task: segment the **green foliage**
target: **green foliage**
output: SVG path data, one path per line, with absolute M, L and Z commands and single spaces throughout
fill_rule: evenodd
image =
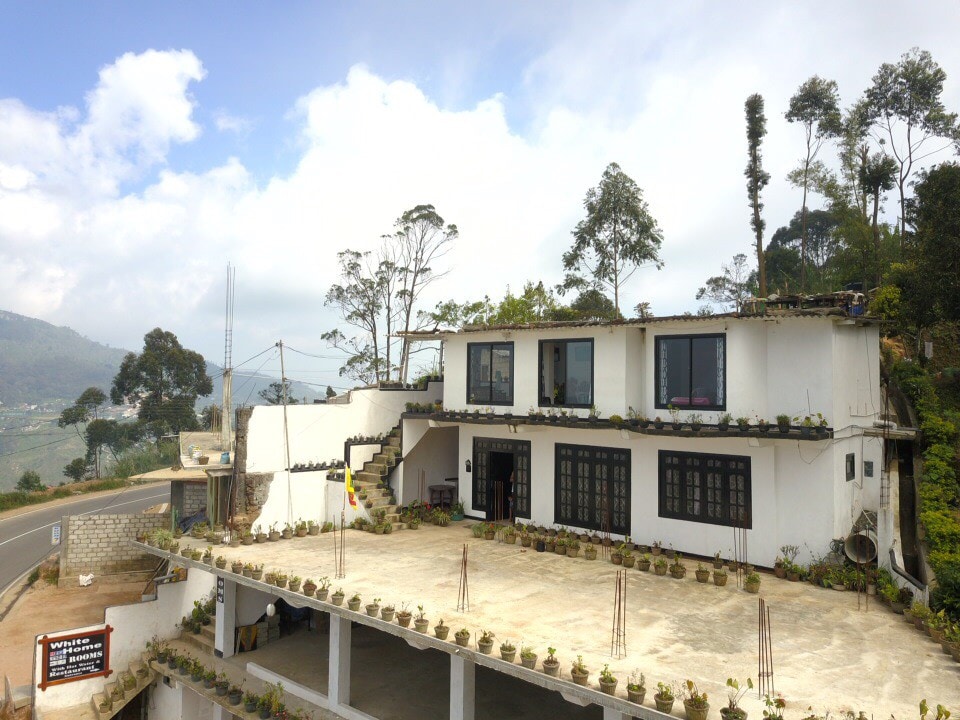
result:
M 70 478 L 76 482 L 82 481 L 87 472 L 87 461 L 83 458 L 79 457 L 70 461 L 65 467 L 63 473 L 66 477 Z
M 16 485 L 16 490 L 23 492 L 38 492 L 44 490 L 46 486 L 41 481 L 39 474 L 32 470 L 26 470 L 21 475 Z
M 176 464 L 178 457 L 179 450 L 176 442 L 162 442 L 159 446 L 153 445 L 140 449 L 133 449 L 126 452 L 120 457 L 113 468 L 113 472 L 117 478 L 125 478 Z
M 724 305 L 733 305 L 732 309 L 739 312 L 748 298 L 756 293 L 757 272 L 749 269 L 746 254 L 740 253 L 735 256 L 729 265 L 725 264 L 721 266 L 722 274 L 707 279 L 705 285 L 699 289 L 696 295 L 697 300 L 707 299 L 713 303 Z
M 767 132 L 764 111 L 764 100 L 760 94 L 752 94 L 745 102 L 746 131 L 748 143 L 748 164 L 744 172 L 747 182 L 747 189 L 751 212 L 750 225 L 755 235 L 758 264 L 758 283 L 760 296 L 765 297 L 767 293 L 766 271 L 763 249 L 763 238 L 765 223 L 761 215 L 763 204 L 760 198 L 762 190 L 769 183 L 770 175 L 762 169 L 761 143 Z
M 151 435 L 158 439 L 163 435 L 199 428 L 194 408 L 197 398 L 211 394 L 213 389 L 211 378 L 206 374 L 206 363 L 199 353 L 183 348 L 173 333 L 157 328 L 144 335 L 144 347 L 141 354 L 127 353 L 113 382 L 110 395 L 112 401 L 118 404 L 125 401 L 139 402 L 138 419 L 148 427 Z
M 266 388 L 260 390 L 258 394 L 268 405 L 278 405 L 283 403 L 286 394 L 286 404 L 297 404 L 299 401 L 291 395 L 290 381 L 274 381 Z
M 620 316 L 620 289 L 640 266 L 652 264 L 658 268 L 662 267 L 659 251 L 662 241 L 662 232 L 649 211 L 639 186 L 615 163 L 610 163 L 605 170 L 598 186 L 589 190 L 584 198 L 585 219 L 580 221 L 572 233 L 574 241 L 570 249 L 561 256 L 565 273 L 564 281 L 557 289 L 562 293 L 605 288 L 613 292 L 613 304 L 616 315 Z

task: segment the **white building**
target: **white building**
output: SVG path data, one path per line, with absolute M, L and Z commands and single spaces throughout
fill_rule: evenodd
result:
M 639 544 L 657 540 L 687 554 L 727 556 L 734 543 L 734 525 L 748 528 L 749 561 L 771 567 L 782 544 L 799 545 L 801 562 L 812 553 L 825 554 L 832 539 L 848 537 L 863 511 L 879 512 L 884 459 L 878 325 L 870 319 L 850 317 L 838 309 L 791 311 L 762 316 L 678 317 L 614 323 L 560 322 L 520 326 L 480 327 L 430 335 L 444 342 L 445 377 L 442 415 L 407 415 L 404 423 L 402 503 L 413 501 L 419 491 L 411 466 L 430 465 L 431 481 L 456 476 L 468 517 L 491 519 L 507 516 L 509 494 L 513 495 L 515 518 L 548 526 L 559 525 L 632 536 Z M 715 425 L 725 415 L 751 418 L 750 431 L 719 431 Z M 816 424 L 821 415 L 830 429 L 803 434 L 798 426 L 808 414 Z M 628 419 L 637 416 L 666 421 L 662 430 Z M 789 415 L 794 429 L 780 434 L 775 417 Z M 886 553 L 893 537 L 881 531 L 880 554 Z M 683 425 L 679 432 L 671 428 L 671 409 Z M 756 427 L 763 418 L 773 426 L 767 433 Z M 691 430 L 690 420 L 705 423 L 698 432 Z M 615 414 L 625 419 L 623 425 L 607 422 Z M 575 422 L 549 415 L 579 416 Z M 591 409 L 601 420 L 590 421 Z

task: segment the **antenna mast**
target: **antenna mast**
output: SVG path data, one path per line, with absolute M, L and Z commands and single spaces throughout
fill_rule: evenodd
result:
M 227 269 L 225 324 L 225 350 L 222 383 L 221 421 L 220 440 L 222 450 L 232 451 L 232 343 L 234 304 L 235 268 L 228 262 Z

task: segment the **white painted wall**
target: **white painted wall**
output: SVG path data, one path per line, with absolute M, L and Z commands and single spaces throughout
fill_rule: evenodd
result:
M 100 691 L 106 683 L 115 681 L 117 672 L 128 669 L 130 663 L 137 660 L 145 649 L 145 642 L 155 634 L 162 638 L 173 638 L 177 633 L 176 624 L 192 609 L 194 600 L 208 598 L 215 585 L 214 576 L 208 572 L 189 572 L 187 581 L 160 585 L 157 600 L 135 604 L 107 607 L 104 623 L 47 634 L 51 636 L 70 634 L 103 628 L 106 624 L 114 628 L 110 640 L 110 666 L 116 673 L 109 678 L 93 678 L 50 687 L 45 691 L 35 690 L 35 707 L 42 712 L 87 703 L 93 694 Z M 42 655 L 40 647 L 36 646 L 34 660 L 35 678 L 42 678 Z
M 429 490 L 425 489 L 422 499 L 419 491 L 421 471 L 425 472 L 425 488 L 435 484 L 442 484 L 449 478 L 458 478 L 460 482 L 460 497 L 464 497 L 462 482 L 465 471 L 458 452 L 458 425 L 451 423 L 439 423 L 439 427 L 430 427 L 438 424 L 431 421 L 409 419 L 404 421 L 404 445 L 407 446 L 407 427 L 416 426 L 416 430 L 412 430 L 411 434 L 419 435 L 419 439 L 405 451 L 405 458 L 402 464 L 402 479 L 398 501 L 402 504 L 408 504 L 417 498 L 429 503 Z
M 351 391 L 349 403 L 299 405 L 287 406 L 287 419 L 291 464 L 343 460 L 345 439 L 357 435 L 386 435 L 398 422 L 407 402 L 425 403 L 443 399 L 443 383 L 431 382 L 425 390 L 382 390 L 371 388 Z M 253 473 L 275 473 L 258 521 L 264 529 L 275 522 L 280 528 L 299 519 L 338 520 L 341 507 L 327 481 L 325 471 L 286 473 L 283 407 L 278 406 L 255 406 L 251 415 L 248 434 L 247 471 Z M 363 461 L 372 457 L 374 447 L 362 446 L 352 449 L 354 469 L 362 469 Z M 335 502 L 328 508 L 327 497 Z
M 839 505 L 835 495 L 834 468 L 837 454 L 829 440 L 809 442 L 739 438 L 682 438 L 666 436 L 645 436 L 618 430 L 595 430 L 519 425 L 517 434 L 510 434 L 506 426 L 465 424 L 460 427 L 459 440 L 460 468 L 466 458 L 472 457 L 473 437 L 505 438 L 531 441 L 531 521 L 554 526 L 555 443 L 567 443 L 631 449 L 631 534 L 637 542 L 651 544 L 655 539 L 686 553 L 710 556 L 719 549 L 725 556 L 733 546 L 733 528 L 658 517 L 658 453 L 660 449 L 748 456 L 751 460 L 753 526 L 747 538 L 751 562 L 771 567 L 782 544 L 798 544 L 801 548 L 800 562 L 810 558 L 804 544 L 818 554 L 825 553 L 841 522 L 836 517 L 847 518 L 850 512 Z M 470 514 L 473 474 L 462 473 L 460 493 Z

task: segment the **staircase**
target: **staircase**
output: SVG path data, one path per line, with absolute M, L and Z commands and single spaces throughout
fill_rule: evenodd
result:
M 393 527 L 393 532 L 402 529 L 403 525 L 399 520 L 398 505 L 390 504 L 391 496 L 390 488 L 380 488 L 381 482 L 386 486 L 386 481 L 401 459 L 401 433 L 399 425 L 392 429 L 381 446 L 380 451 L 373 456 L 372 460 L 365 463 L 363 469 L 355 473 L 354 484 L 357 493 L 364 491 L 368 494 L 364 506 L 369 502 L 373 504 L 366 510 L 372 521 L 374 512 L 382 509 L 386 511 L 386 519 Z
M 132 687 L 124 688 L 122 678 L 118 677 L 116 681 L 105 684 L 102 692 L 96 693 L 91 697 L 91 703 L 95 717 L 101 720 L 106 720 L 113 717 L 119 713 L 125 705 L 135 698 L 143 689 L 152 683 L 156 675 L 150 665 L 145 653 L 140 661 L 131 663 L 128 668 L 129 677 L 133 678 Z M 101 711 L 101 704 L 105 698 L 110 698 L 114 691 L 118 689 L 118 696 L 109 702 L 110 707 Z

